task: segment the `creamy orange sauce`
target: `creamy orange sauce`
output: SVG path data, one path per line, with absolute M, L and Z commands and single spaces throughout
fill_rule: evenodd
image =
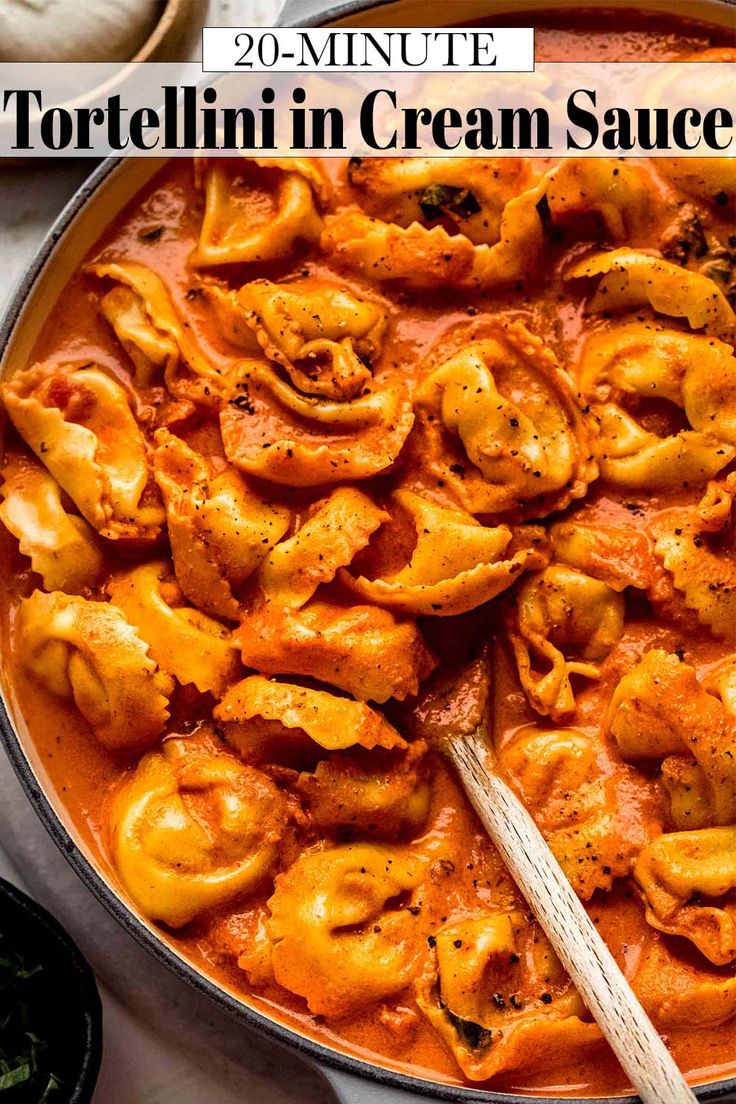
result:
M 273 889 L 270 879 L 254 896 L 206 914 L 180 930 L 161 934 L 198 967 L 257 1008 L 310 1036 L 383 1065 L 451 1083 L 465 1083 L 444 1043 L 416 1008 L 409 991 L 336 1022 L 308 1013 L 304 1001 L 270 980 L 251 988 L 236 960 L 253 938 L 254 925 Z M 7 583 L 1 596 L 4 651 L 15 694 L 50 783 L 108 877 L 116 878 L 109 859 L 106 823 L 110 796 L 133 764 L 102 749 L 72 706 L 60 701 L 31 679 L 9 652 L 9 637 L 19 601 L 38 585 L 15 541 L 2 529 L 0 560 Z M 458 326 L 479 326 L 496 312 L 512 311 L 553 350 L 563 366 L 574 362 L 588 327 L 580 298 L 571 296 L 561 278 L 561 269 L 582 247 L 562 240 L 551 252 L 543 288 L 491 297 L 444 287 L 440 293 L 380 289 L 388 303 L 389 325 L 381 359 L 414 384 L 425 372 L 429 353 Z M 122 257 L 145 264 L 162 276 L 176 307 L 214 363 L 225 363 L 231 355 L 189 263 L 203 221 L 203 195 L 193 188 L 191 163 L 179 160 L 166 166 L 107 230 L 89 258 L 97 262 Z M 480 909 L 522 907 L 518 894 L 441 758 L 431 753 L 432 798 L 420 844 L 431 845 L 434 866 L 421 921 L 430 933 L 449 919 Z M 567 723 L 596 732 L 614 687 L 647 647 L 678 651 L 700 672 L 728 652 L 684 607 L 660 622 L 646 599 L 628 597 L 624 635 L 605 660 L 600 681 L 576 684 L 577 710 Z M 663 18 L 646 25 L 630 12 L 617 32 L 596 29 L 606 22 L 605 12 L 587 13 L 573 32 L 551 15 L 538 30 L 538 57 L 634 58 L 668 59 L 724 42 L 721 35 Z M 471 657 L 489 636 L 494 641 L 493 736 L 500 751 L 523 726 L 538 720 L 524 697 L 501 628 L 497 602 L 456 617 L 422 619 L 423 632 L 442 662 L 453 665 Z M 129 364 L 109 325 L 99 315 L 96 282 L 82 271 L 73 278 L 50 313 L 32 360 L 94 360 L 118 379 L 128 380 Z M 567 1055 L 550 1053 L 523 1070 L 495 1077 L 492 1088 L 533 1093 L 604 1094 L 625 1089 L 625 1077 L 602 1041 Z M 653 943 L 640 900 L 628 879 L 619 879 L 611 893 L 596 892 L 586 906 L 628 976 L 633 976 Z M 698 502 L 702 487 L 658 495 L 622 494 L 600 482 L 565 514 L 642 531 L 662 508 Z M 736 1072 L 736 1034 L 731 1020 L 715 1027 L 668 1028 L 666 1040 L 680 1066 L 696 1081 Z M 300 271 L 370 294 L 372 283 L 345 273 L 326 257 L 305 249 L 286 260 L 257 265 L 257 276 L 275 280 Z M 212 701 L 188 688 L 176 690 L 168 730 L 183 733 L 209 718 Z M 683 981 L 699 970 L 731 978 L 733 969 L 709 967 L 683 940 L 668 941 L 667 953 Z M 222 454 L 216 420 L 202 417 L 187 422 L 181 432 L 191 447 L 208 454 Z M 324 162 L 335 186 L 335 208 L 356 201 L 342 162 Z M 652 220 L 649 240 L 637 240 L 637 247 L 657 249 L 668 217 L 664 207 L 665 185 L 654 178 L 662 216 Z M 316 835 L 307 828 L 285 841 L 278 865 L 285 868 Z M 412 731 L 415 701 L 388 704 L 387 713 L 401 731 Z M 298 510 L 316 496 L 281 485 L 268 493 Z M 152 390 L 142 396 L 140 415 L 144 425 L 156 421 L 159 396 Z M 255 276 L 245 265 L 225 274 L 232 287 Z M 663 800 L 654 771 L 646 775 L 653 807 Z M 410 457 L 403 473 L 419 487 L 425 478 Z M 391 478 L 381 477 L 369 483 L 374 495 L 383 495 Z M 727 211 L 710 216 L 722 228 Z M 119 561 L 109 552 L 109 568 Z

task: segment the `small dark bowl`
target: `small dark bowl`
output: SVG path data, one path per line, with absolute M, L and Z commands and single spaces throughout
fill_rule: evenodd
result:
M 102 1050 L 102 1007 L 93 973 L 80 951 L 58 922 L 43 908 L 7 881 L 0 877 L 0 929 L 10 945 L 31 962 L 42 965 L 43 990 L 48 992 L 45 1024 L 43 1014 L 38 1018 L 45 1030 L 51 1066 L 63 1081 L 63 1089 L 53 1097 L 61 1104 L 89 1104 L 98 1076 Z

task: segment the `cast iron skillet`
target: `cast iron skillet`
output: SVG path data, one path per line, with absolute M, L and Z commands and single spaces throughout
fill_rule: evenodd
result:
M 421 1099 L 499 1104 L 569 1104 L 570 1097 L 533 1097 L 448 1085 L 397 1072 L 345 1054 L 305 1036 L 238 1000 L 196 969 L 160 939 L 155 930 L 136 915 L 86 855 L 75 837 L 67 828 L 31 764 L 32 754 L 26 752 L 18 726 L 11 721 L 11 690 L 6 686 L 0 699 L 0 734 L 11 762 L 37 814 L 58 847 L 95 896 L 132 936 L 181 979 L 213 1000 L 244 1025 L 291 1048 L 320 1069 L 345 1104 L 421 1104 Z M 0 327 L 0 371 L 8 367 L 3 362 L 10 345 L 22 333 L 25 320 L 21 316 L 27 300 L 36 293 L 54 267 L 64 269 L 64 255 L 73 252 L 80 220 L 101 193 L 114 191 L 117 176 L 124 168 L 123 158 L 109 158 L 100 164 L 66 206 L 47 235 L 13 297 Z M 695 1092 L 700 1101 L 723 1104 L 736 1102 L 736 1077 L 698 1087 Z M 287 5 L 286 17 L 299 24 L 323 22 L 326 5 L 300 0 L 298 5 Z M 637 1097 L 576 1098 L 578 1104 L 637 1104 Z M 357 11 L 366 7 L 365 0 L 335 4 L 343 15 L 348 7 Z M 111 212 L 105 204 L 105 212 L 108 219 L 122 207 L 122 203 Z M 132 188 L 126 197 L 131 199 L 136 189 Z M 98 234 L 104 229 L 105 220 L 101 221 Z

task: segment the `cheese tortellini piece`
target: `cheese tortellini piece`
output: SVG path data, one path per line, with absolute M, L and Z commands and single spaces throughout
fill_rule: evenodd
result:
M 275 891 L 268 903 L 271 914 L 266 926 L 274 945 L 272 955 L 273 972 L 279 984 L 305 998 L 311 1013 L 336 1018 L 356 1012 L 405 988 L 417 973 L 427 943 L 421 911 L 421 887 L 427 861 L 411 850 L 374 844 L 355 844 L 304 853 L 287 871 L 276 878 Z
M 636 771 L 613 756 L 603 741 L 587 732 L 573 728 L 544 731 L 533 725 L 521 729 L 501 751 L 498 762 L 510 774 L 524 802 L 532 812 L 551 849 L 576 892 L 584 900 L 589 900 L 596 890 L 611 890 L 614 878 L 628 876 L 640 851 L 660 829 L 657 803 Z
M 528 280 L 535 272 L 547 243 L 561 232 L 579 233 L 581 228 L 595 236 L 619 240 L 646 227 L 651 211 L 651 181 L 646 169 L 607 159 L 565 158 L 537 181 L 529 162 L 519 159 L 457 158 L 367 159 L 351 170 L 352 182 L 366 194 L 368 206 L 379 218 L 353 207 L 327 217 L 320 245 L 344 265 L 374 280 L 401 280 L 412 288 L 434 288 L 450 285 L 486 288 Z M 459 232 L 450 234 L 443 223 L 452 222 Z
M 518 515 L 540 517 L 582 496 L 599 471 L 592 451 L 591 420 L 584 418 L 568 374 L 560 368 L 550 350 L 520 322 L 504 321 L 486 327 L 484 332 L 467 334 L 467 343 L 436 368 L 421 383 L 416 392 L 427 468 L 452 492 L 465 509 L 474 514 L 514 512 Z
M 68 593 L 79 593 L 95 584 L 102 573 L 104 561 L 95 533 L 82 518 L 69 512 L 65 507 L 60 486 L 42 465 L 29 457 L 18 454 L 7 458 L 2 471 L 0 520 L 18 541 L 20 552 L 30 558 L 32 570 L 41 576 L 45 588 L 49 591 L 59 590 Z
M 602 451 L 601 474 L 614 485 L 634 491 L 702 484 L 722 469 L 736 454 L 733 447 L 699 433 L 685 430 L 663 437 L 655 432 L 649 431 L 617 404 L 607 402 L 598 409 Z
M 288 529 L 292 515 L 287 508 L 265 501 L 253 492 L 240 473 L 225 464 L 217 465 L 195 452 L 183 441 L 165 429 L 159 429 L 155 435 L 154 474 L 166 506 L 168 532 L 177 580 L 187 598 L 203 610 L 217 617 L 235 618 L 239 608 L 238 591 Z
M 340 575 L 362 598 L 404 613 L 417 615 L 448 616 L 463 613 L 492 598 L 513 584 L 522 572 L 540 566 L 544 561 L 544 551 L 533 544 L 534 536 L 541 542 L 535 529 L 530 535 L 530 543 L 525 547 L 523 530 L 516 549 L 512 550 L 513 534 L 509 526 L 485 527 L 464 511 L 442 507 L 410 491 L 400 490 L 394 494 L 395 505 L 408 515 L 416 531 L 416 543 L 408 564 L 385 578 L 354 577 L 344 572 Z
M 225 292 L 218 288 L 210 289 L 215 305 L 232 342 L 254 355 L 264 352 L 267 357 L 282 366 L 297 389 L 304 394 L 340 401 L 356 398 L 371 379 L 373 366 L 380 353 L 387 320 L 386 310 L 377 303 L 336 283 L 311 276 L 307 279 L 276 283 L 263 279 L 246 284 L 237 291 Z
M 692 329 L 701 329 L 725 340 L 732 340 L 736 334 L 736 315 L 718 285 L 706 276 L 650 254 L 623 247 L 609 252 L 598 253 L 574 265 L 567 273 L 567 279 L 595 281 L 596 286 L 587 308 L 592 312 L 634 310 L 649 306 L 657 313 L 686 320 Z
M 338 751 L 358 745 L 370 750 L 376 747 L 387 749 L 406 748 L 406 742 L 394 727 L 380 713 L 364 703 L 293 684 L 273 681 L 257 674 L 242 680 L 229 689 L 214 711 L 215 719 L 225 726 L 225 738 L 247 757 L 247 750 L 263 726 L 268 730 L 276 727 L 286 742 L 305 737 L 326 751 Z
M 736 158 L 732 155 L 715 157 L 667 157 L 661 159 L 658 168 L 677 188 L 684 192 L 711 203 L 721 204 L 724 196 L 732 199 L 736 194 Z M 730 60 L 736 60 L 733 56 Z
M 113 603 L 120 609 L 150 647 L 150 652 L 161 668 L 183 685 L 193 684 L 200 692 L 210 692 L 219 697 L 237 676 L 240 666 L 231 634 L 222 624 L 195 608 L 186 605 L 178 585 L 171 575 L 169 564 L 165 561 L 154 561 L 131 569 L 116 571 L 107 584 L 107 591 Z
M 403 699 L 418 692 L 420 683 L 430 674 L 436 663 L 416 624 L 409 620 L 398 620 L 391 612 L 372 605 L 339 605 L 315 598 L 299 610 L 280 606 L 273 602 L 257 605 L 247 611 L 234 635 L 244 665 L 267 675 L 298 675 L 311 677 L 339 688 L 364 701 L 386 702 L 390 698 Z
M 624 759 L 634 762 L 649 759 L 662 759 L 663 780 L 670 797 L 670 816 L 675 826 L 680 828 L 729 823 L 736 819 L 736 716 L 732 690 L 715 676 L 708 688 L 699 680 L 693 667 L 661 649 L 651 649 L 619 682 L 610 701 L 604 723 L 604 729 L 613 736 Z M 729 664 L 725 673 L 733 675 L 733 665 Z
M 474 244 L 493 243 L 498 240 L 501 220 L 506 204 L 535 181 L 532 164 L 527 158 L 450 157 L 442 158 L 421 157 L 371 158 L 352 158 L 348 170 L 349 179 L 372 214 L 405 228 L 416 222 L 449 221 Z
M 461 234 L 451 234 L 439 223 L 428 229 L 416 222 L 406 228 L 376 219 L 357 209 L 348 208 L 340 213 L 326 216 L 321 242 L 322 250 L 333 255 L 341 265 L 366 277 L 382 281 L 401 280 L 412 288 L 429 289 L 466 283 L 472 275 L 476 249 L 470 239 Z
M 214 750 L 195 738 L 168 738 L 159 750 L 146 754 L 112 800 L 109 829 L 112 854 L 117 873 L 134 903 L 146 917 L 179 929 L 202 913 L 254 891 L 277 859 L 277 848 L 287 822 L 286 803 L 275 785 L 263 773 L 238 761 L 234 756 Z
M 624 525 L 611 525 L 586 520 L 578 514 L 574 514 L 565 520 L 552 525 L 548 532 L 554 560 L 600 580 L 619 593 L 629 586 L 646 591 L 652 584 L 656 567 L 652 543 L 646 534 L 635 528 Z
M 315 241 L 319 236 L 322 224 L 317 204 L 326 200 L 329 194 L 329 180 L 314 160 L 306 158 L 233 158 L 208 161 L 198 166 L 198 176 L 203 179 L 205 194 L 205 211 L 198 244 L 193 259 L 195 265 L 206 266 L 270 261 L 288 255 L 297 241 Z
M 387 839 L 417 834 L 427 821 L 431 802 L 430 774 L 426 756 L 427 745 L 419 739 L 398 757 L 382 755 L 379 762 L 376 754 L 334 754 L 327 760 L 320 761 L 312 772 L 301 771 L 294 786 L 312 826 L 320 830 L 336 833 L 344 839 L 347 833 Z
M 576 241 L 581 237 L 619 241 L 629 237 L 638 237 L 650 222 L 653 208 L 651 175 L 642 167 L 607 158 L 562 158 L 537 184 L 509 201 L 504 210 L 496 244 L 479 246 L 474 259 L 473 282 L 483 287 L 530 282 L 538 270 L 545 247 L 553 241 Z
M 654 489 L 704 481 L 725 467 L 736 455 L 736 358 L 732 347 L 716 338 L 664 329 L 659 323 L 631 319 L 617 327 L 594 332 L 586 341 L 578 378 L 584 395 L 600 404 L 595 408 L 601 420 L 602 437 L 600 467 L 602 476 L 615 485 L 633 489 Z M 682 410 L 691 428 L 679 429 L 679 418 L 672 421 L 672 432 L 661 435 L 646 427 L 647 402 L 663 400 Z
M 424 1014 L 451 1049 L 465 1077 L 472 1081 L 484 1081 L 504 1071 L 545 1065 L 545 1054 L 567 1052 L 601 1039 L 600 1028 L 588 1019 L 585 1007 L 543 934 L 521 912 L 491 912 L 449 922 L 436 933 L 436 966 L 421 979 L 417 1001 Z
M 160 276 L 142 264 L 126 260 L 90 265 L 89 272 L 115 285 L 101 299 L 99 307 L 134 365 L 136 383 L 146 387 L 161 377 L 172 395 L 181 400 L 188 400 L 204 406 L 215 406 L 229 397 L 240 370 L 239 362 L 233 364 L 204 351 L 195 337 L 190 323 L 182 320 L 172 302 L 170 294 Z
M 652 929 L 630 982 L 636 995 L 655 1024 L 661 1028 L 691 1028 L 695 1026 L 715 1027 L 729 1021 L 736 1013 L 736 976 L 725 977 L 722 969 L 708 964 L 701 956 L 673 954 L 672 942 Z
M 529 576 L 519 585 L 512 607 L 507 612 L 507 629 L 514 653 L 521 683 L 534 710 L 556 721 L 575 711 L 576 704 L 571 675 L 596 680 L 600 674 L 600 663 L 622 637 L 624 624 L 624 598 L 607 584 L 566 566 L 555 564 Z
M 17 644 L 21 663 L 30 676 L 59 698 L 72 700 L 101 744 L 111 750 L 133 750 L 154 742 L 163 732 L 168 718 L 168 703 L 174 685 L 168 674 L 158 668 L 146 643 L 116 606 L 58 592 L 47 594 L 38 590 L 21 602 L 17 627 Z
M 231 463 L 246 473 L 286 486 L 311 486 L 368 478 L 386 471 L 395 462 L 414 423 L 414 415 L 405 382 L 397 376 L 376 375 L 365 387 L 360 395 L 346 400 L 327 399 L 311 394 L 304 394 L 285 380 L 268 363 L 252 360 L 242 375 L 235 396 L 221 411 L 220 424 L 225 453 Z
M 659 931 L 688 938 L 712 963 L 722 965 L 736 960 L 736 827 L 728 826 L 665 834 L 652 841 L 641 853 L 634 870 L 634 876 L 645 897 L 648 922 Z
M 97 367 L 88 363 L 56 364 L 48 361 L 12 377 L 1 389 L 5 405 L 14 426 L 92 526 L 106 539 L 152 540 L 159 535 L 164 519 L 164 511 L 150 471 L 145 440 L 134 418 L 127 395 L 122 386 Z
M 709 628 L 713 635 L 736 645 L 736 563 L 730 545 L 734 533 L 733 500 L 736 487 L 733 477 L 729 476 L 725 486 L 714 482 L 709 485 L 699 505 L 664 512 L 652 524 L 655 553 L 687 608 L 695 611 L 700 622 Z
M 341 487 L 313 506 L 295 533 L 275 546 L 265 559 L 258 573 L 256 583 L 268 601 L 287 609 L 297 609 L 305 605 L 320 585 L 332 581 L 340 568 L 350 563 L 355 555 L 368 544 L 371 536 L 389 516 L 366 495 L 354 488 Z

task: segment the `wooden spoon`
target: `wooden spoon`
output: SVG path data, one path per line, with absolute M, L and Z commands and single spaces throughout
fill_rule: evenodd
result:
M 694 1104 L 697 1099 L 652 1023 L 636 997 L 528 811 L 503 778 L 494 769 L 486 721 L 465 731 L 462 724 L 448 726 L 447 733 L 434 742 L 454 766 L 467 796 L 562 963 L 602 1031 L 644 1104 Z

